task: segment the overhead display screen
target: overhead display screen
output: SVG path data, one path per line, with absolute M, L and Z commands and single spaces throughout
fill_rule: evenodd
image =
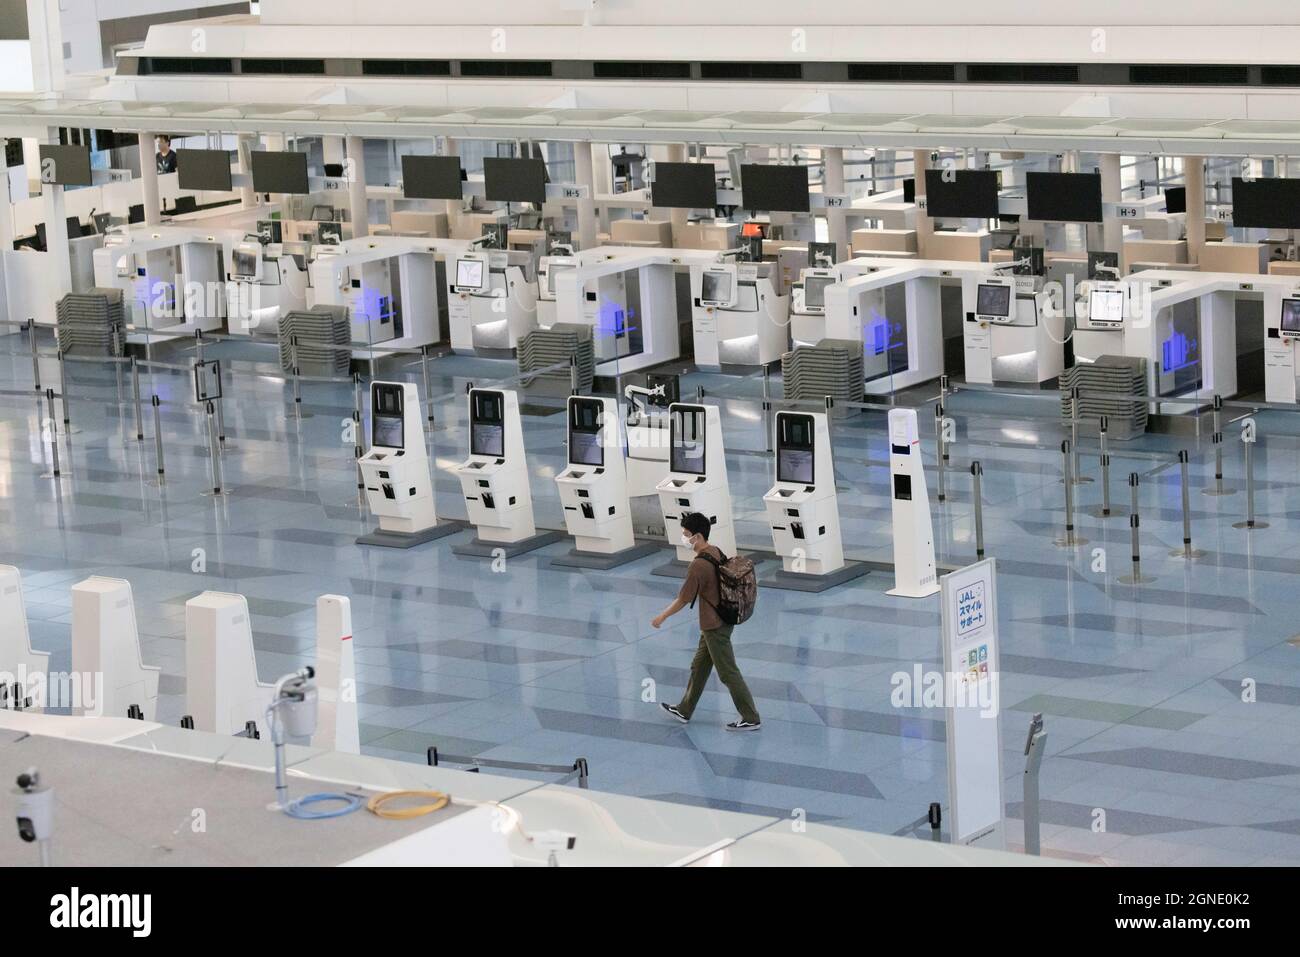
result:
M 544 160 L 534 159 L 484 157 L 485 196 L 487 200 L 501 202 L 526 202 L 540 205 L 545 202 L 546 184 L 546 168 Z
M 93 185 L 89 147 L 74 145 L 39 144 L 40 180 L 44 184 L 65 186 L 89 186 Z
M 808 167 L 800 165 L 781 165 L 741 165 L 742 205 L 747 210 L 774 212 L 809 212 L 809 198 Z
M 309 193 L 307 154 L 299 152 L 281 152 L 251 151 L 250 156 L 254 191 L 259 193 L 302 194 Z
M 231 158 L 229 152 L 222 150 L 207 150 L 177 149 L 177 161 L 178 187 L 185 190 L 227 192 L 232 190 Z
M 933 218 L 966 218 L 989 219 L 998 217 L 998 172 L 991 170 L 971 170 L 961 169 L 953 171 L 931 169 L 925 171 L 926 195 L 926 213 Z
M 414 199 L 461 200 L 463 191 L 459 156 L 405 155 L 401 157 L 404 197 Z
M 1103 219 L 1102 191 L 1100 174 L 1081 173 L 1026 172 L 1027 218 L 1031 220 L 1046 221 L 1100 223 Z
M 651 187 L 651 204 L 657 207 L 699 209 L 713 209 L 716 204 L 716 177 L 714 167 L 709 163 L 682 163 L 656 162 L 654 166 L 654 181 Z
M 1289 229 L 1300 228 L 1300 179 L 1265 179 L 1245 180 L 1236 177 L 1232 181 L 1232 210 L 1234 227 Z

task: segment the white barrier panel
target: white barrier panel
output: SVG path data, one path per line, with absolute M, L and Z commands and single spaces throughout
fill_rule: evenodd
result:
M 124 580 L 93 576 L 72 587 L 72 621 L 71 668 L 74 676 L 82 676 L 84 690 L 86 676 L 102 676 L 101 690 L 94 700 L 73 701 L 74 714 L 125 717 L 131 705 L 139 705 L 147 722 L 155 718 L 160 668 L 144 665 L 142 661 L 130 582 Z
M 185 623 L 186 647 L 186 713 L 192 716 L 197 730 L 228 734 L 242 733 L 248 721 L 255 721 L 261 733 L 266 734 L 265 711 L 271 700 L 273 687 L 258 680 L 249 613 L 246 598 L 237 594 L 206 591 L 186 602 Z
M 311 741 L 313 746 L 354 754 L 360 754 L 359 730 L 350 604 L 349 598 L 336 595 L 322 595 L 316 601 L 316 678 L 319 708 L 317 730 Z
M 32 650 L 21 585 L 21 575 L 18 568 L 8 565 L 0 565 L 0 672 L 11 685 L 15 682 L 23 683 L 25 691 L 29 686 L 25 677 L 38 674 L 48 676 L 48 666 L 49 654 Z
M 916 411 L 912 409 L 891 409 L 888 414 L 892 510 L 892 531 L 895 571 L 895 586 L 886 594 L 914 598 L 925 598 L 941 590 L 937 580 L 931 513 L 923 467 Z

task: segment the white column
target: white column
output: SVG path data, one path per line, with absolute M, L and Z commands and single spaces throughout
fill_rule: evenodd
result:
M 345 165 L 346 155 L 344 137 L 336 136 L 322 136 L 323 163 Z
M 1118 204 L 1121 200 L 1121 156 L 1117 154 L 1101 154 L 1099 158 L 1102 198 L 1103 204 Z M 1117 253 L 1122 252 L 1123 222 L 1112 213 L 1109 217 L 1105 217 L 1102 226 L 1102 250 Z
M 49 267 L 54 278 L 55 298 L 59 298 L 72 290 L 70 252 L 68 242 L 64 189 L 61 185 L 42 184 L 43 204 Z M 58 144 L 58 128 L 47 128 L 45 140 L 46 144 Z
M 148 225 L 158 225 L 161 221 L 161 209 L 154 140 L 154 134 L 150 132 L 140 132 L 138 139 L 138 150 L 141 173 L 141 181 L 142 201 L 144 209 L 144 222 Z
M 925 195 L 925 172 L 930 166 L 930 150 L 913 150 L 913 174 L 915 182 L 915 194 L 919 202 Z M 916 226 L 918 249 L 918 258 L 926 258 L 928 250 L 928 241 L 933 232 L 933 222 L 924 209 L 917 209 Z
M 1186 194 L 1186 230 L 1189 263 L 1198 263 L 1200 253 L 1205 244 L 1206 226 L 1205 195 L 1205 161 L 1203 156 L 1185 156 L 1183 160 Z
M 60 0 L 26 0 L 33 87 L 34 92 L 60 91 L 64 89 L 63 48 L 60 14 Z
M 575 175 L 578 185 L 587 187 L 587 197 L 577 200 L 578 237 L 577 244 L 580 249 L 591 249 L 598 245 L 595 195 L 597 191 L 593 160 L 593 150 L 580 143 L 575 143 L 574 153 L 575 163 Z
M 609 196 L 613 192 L 612 179 L 612 170 L 609 157 L 608 144 L 600 143 L 591 143 L 589 153 L 593 171 L 596 195 Z M 599 228 L 608 234 L 610 227 L 608 208 L 602 206 L 599 211 Z
M 0 202 L 4 203 L 0 210 L 0 250 L 12 250 L 14 238 L 13 213 L 14 198 L 11 194 L 11 178 L 5 169 L 3 178 L 4 184 L 3 189 L 0 193 Z
M 346 148 L 350 178 L 348 183 L 349 199 L 352 221 L 353 237 L 357 238 L 369 235 L 369 225 L 366 195 L 366 179 L 363 140 L 358 136 L 347 136 L 346 141 Z
M 825 148 L 822 153 L 825 173 L 823 187 L 824 193 L 846 195 L 843 148 Z M 847 210 L 842 208 L 826 209 L 826 215 L 829 240 L 835 244 L 837 262 L 846 261 L 849 257 L 849 239 L 847 227 Z

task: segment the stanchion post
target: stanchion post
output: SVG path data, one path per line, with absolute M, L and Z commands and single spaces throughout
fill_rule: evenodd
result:
M 981 560 L 985 557 L 982 503 L 982 464 L 977 460 L 971 463 L 971 471 L 973 482 L 972 494 L 973 498 L 976 547 L 976 554 L 977 560 Z
M 428 362 L 428 344 L 421 346 L 421 370 L 424 400 L 426 408 L 426 430 L 432 429 L 434 420 Z
M 1233 527 L 1250 531 L 1267 528 L 1269 523 L 1257 520 L 1255 506 L 1255 486 L 1253 468 L 1253 451 L 1255 440 L 1248 431 L 1243 431 L 1242 440 L 1244 448 L 1244 467 L 1245 473 L 1247 514 L 1245 521 L 1234 523 Z
M 1099 436 L 1100 462 L 1102 478 L 1102 506 L 1101 513 L 1103 517 L 1109 517 L 1111 513 L 1110 488 L 1110 457 L 1108 451 L 1108 417 L 1104 415 L 1099 418 Z
M 762 411 L 765 442 L 765 450 L 770 453 L 773 448 L 772 420 L 770 396 L 770 369 L 769 365 L 764 365 L 762 372 Z
M 298 341 L 296 336 L 292 336 L 290 342 L 291 373 L 293 386 L 293 392 L 295 407 L 295 414 L 300 416 L 301 395 L 300 388 L 298 354 L 297 349 Z
M 1170 557 L 1179 557 L 1190 560 L 1203 556 L 1205 552 L 1192 548 L 1190 508 L 1189 469 L 1189 452 L 1181 449 L 1178 454 L 1180 469 L 1181 500 L 1183 537 L 1183 548 L 1170 551 Z
M 1130 519 L 1131 555 L 1132 569 L 1131 574 L 1120 579 L 1121 583 L 1136 585 L 1155 580 L 1143 575 L 1141 568 L 1140 541 L 1140 526 L 1139 503 L 1140 477 L 1138 473 L 1134 472 L 1129 475 L 1128 483 L 1130 488 L 1130 504 L 1131 508 Z
M 55 409 L 54 392 L 52 388 L 46 388 L 46 395 L 48 406 L 48 417 L 51 449 L 52 455 L 52 475 L 56 478 L 60 476 L 60 468 L 58 442 L 58 430 Z
M 929 806 L 927 814 L 927 820 L 931 829 L 931 840 L 935 842 L 942 842 L 942 814 L 941 805 L 937 802 L 932 802 Z
M 941 391 L 940 398 L 940 404 L 946 411 L 946 401 L 949 391 L 949 377 L 946 375 L 940 375 L 940 387 Z M 945 442 L 942 449 L 942 458 L 945 463 L 949 461 L 949 449 Z
M 153 417 L 157 470 L 160 486 L 165 473 L 164 456 L 160 410 L 160 397 L 154 393 L 151 397 L 151 403 L 153 410 Z
M 215 412 L 214 402 L 210 400 L 206 402 L 206 409 L 213 496 L 219 496 L 222 492 L 222 482 L 220 456 L 216 431 Z
M 361 413 L 362 400 L 361 395 L 361 373 L 353 372 L 354 406 L 352 415 L 354 424 L 354 456 L 358 491 L 364 490 L 364 479 L 360 464 L 360 460 L 364 452 L 364 433 L 362 424 Z
M 1213 486 L 1204 488 L 1202 492 L 1207 495 L 1222 496 L 1236 494 L 1234 489 L 1225 488 L 1224 484 L 1223 461 L 1223 435 L 1221 427 L 1221 416 L 1223 404 L 1222 396 L 1216 394 L 1213 398 L 1212 405 L 1212 418 L 1213 424 L 1212 443 L 1215 455 L 1215 481 Z
M 70 431 L 71 424 L 70 419 L 70 408 L 65 359 L 63 350 L 60 348 L 57 353 L 57 357 L 60 376 L 60 386 L 63 408 L 63 422 L 65 426 L 65 432 Z
M 27 328 L 29 335 L 29 341 L 32 358 L 34 386 L 34 390 L 38 395 L 43 391 L 41 386 L 40 377 L 38 348 L 37 337 L 37 326 L 34 317 L 28 320 Z
M 1071 441 L 1067 439 L 1062 441 L 1061 446 L 1063 469 L 1063 484 L 1065 491 L 1065 534 L 1063 538 L 1056 540 L 1055 544 L 1061 547 L 1070 548 L 1080 545 L 1087 544 L 1086 540 L 1079 537 L 1076 533 L 1074 523 L 1074 484 L 1072 472 L 1073 450 Z
M 945 463 L 946 458 L 945 449 L 943 420 L 944 416 L 944 408 L 942 403 L 937 403 L 935 407 L 936 451 L 937 481 L 937 500 L 943 503 L 946 499 L 946 491 L 945 482 L 946 478 Z
M 144 436 L 143 431 L 139 371 L 136 359 L 133 355 L 130 359 L 130 366 L 133 395 L 134 419 L 137 441 L 143 441 Z

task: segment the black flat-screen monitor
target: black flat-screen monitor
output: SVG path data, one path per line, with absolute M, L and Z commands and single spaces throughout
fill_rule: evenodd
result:
M 573 465 L 585 465 L 599 468 L 604 466 L 604 449 L 602 423 L 603 403 L 597 399 L 575 399 L 570 404 L 568 462 Z
M 462 200 L 462 183 L 460 158 L 456 156 L 405 155 L 401 157 L 404 196 L 411 199 Z
M 926 214 L 934 218 L 960 218 L 989 219 L 998 217 L 998 179 L 996 171 L 959 169 L 955 170 L 932 169 L 925 171 L 926 195 Z
M 656 162 L 654 166 L 654 181 L 651 187 L 651 205 L 658 207 L 696 209 L 713 209 L 716 205 L 716 180 L 715 169 L 711 163 Z
M 1240 228 L 1257 228 L 1290 229 L 1300 228 L 1300 179 L 1285 179 L 1281 178 L 1246 180 L 1235 177 L 1232 181 L 1232 198 L 1233 226 Z
M 182 189 L 200 191 L 210 190 L 227 192 L 232 190 L 231 158 L 229 153 L 223 150 L 209 150 L 177 149 L 178 186 Z
M 1186 202 L 1186 187 L 1168 187 L 1164 192 L 1166 207 L 1166 212 L 1171 214 L 1182 213 L 1186 213 L 1187 209 Z
M 746 210 L 774 212 L 806 212 L 810 211 L 809 198 L 808 167 L 800 165 L 787 165 L 756 164 L 741 166 L 742 205 Z
M 287 151 L 252 151 L 250 155 L 253 187 L 256 192 L 279 194 L 306 194 L 310 192 L 308 177 L 307 153 Z
M 915 203 L 915 192 L 916 182 L 914 178 L 907 178 L 903 180 L 902 188 L 903 192 L 903 201 L 906 203 Z
M 808 486 L 814 485 L 814 419 L 808 415 L 783 415 L 778 416 L 777 481 Z
M 81 187 L 93 185 L 89 147 L 76 145 L 39 144 L 40 172 L 41 184 Z
M 977 287 L 977 302 L 976 315 L 1006 318 L 1010 318 L 1013 287 L 1009 285 L 980 283 Z
M 1028 220 L 1070 222 L 1099 223 L 1103 221 L 1101 174 L 1087 173 L 1026 172 L 1027 216 Z
M 546 186 L 546 168 L 544 160 L 534 159 L 484 157 L 485 198 L 490 201 L 505 202 L 526 202 L 540 205 L 545 202 Z
M 670 472 L 703 475 L 706 471 L 706 441 L 707 417 L 705 408 L 696 406 L 686 406 L 673 409 L 671 413 L 670 426 L 671 437 L 670 452 Z
M 504 458 L 504 396 L 501 392 L 487 391 L 473 391 L 471 395 L 470 405 L 471 419 L 471 454 L 496 458 Z
M 143 223 L 145 218 L 143 204 L 134 204 L 129 207 L 128 214 L 128 224 L 136 224 Z

